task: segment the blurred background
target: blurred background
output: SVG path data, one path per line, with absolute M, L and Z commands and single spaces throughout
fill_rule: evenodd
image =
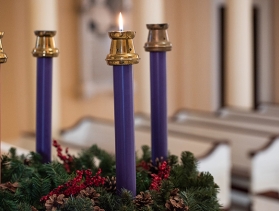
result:
M 135 112 L 150 113 L 149 74 L 149 53 L 144 51 L 143 46 L 147 39 L 148 31 L 145 24 L 152 23 L 169 23 L 169 38 L 173 45 L 173 50 L 167 53 L 168 95 L 168 116 L 172 116 L 179 108 L 185 108 L 203 111 L 215 112 L 224 107 L 235 107 L 246 110 L 256 109 L 259 104 L 265 102 L 279 104 L 279 0 L 178 0 L 174 1 L 160 0 L 124 0 L 120 1 L 60 0 L 27 0 L 23 1 L 11 0 L 0 0 L 0 31 L 6 32 L 2 41 L 4 51 L 8 57 L 7 63 L 2 64 L 1 75 L 1 131 L 2 140 L 7 141 L 14 140 L 25 134 L 35 132 L 36 59 L 30 54 L 35 45 L 35 39 L 34 30 L 56 30 L 56 45 L 60 51 L 59 58 L 54 58 L 53 75 L 53 132 L 56 137 L 61 129 L 74 125 L 82 116 L 94 116 L 106 119 L 113 119 L 113 112 L 112 67 L 106 65 L 105 58 L 109 51 L 110 40 L 106 31 L 118 30 L 117 23 L 118 12 L 122 11 L 124 19 L 124 30 L 133 30 L 137 33 L 134 39 L 135 48 L 141 59 L 139 64 L 134 65 L 135 97 Z

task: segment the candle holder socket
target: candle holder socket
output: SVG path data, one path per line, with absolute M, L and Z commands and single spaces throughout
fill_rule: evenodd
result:
M 149 30 L 147 42 L 145 43 L 144 47 L 146 51 L 171 51 L 172 47 L 172 45 L 170 41 L 169 40 L 167 30 L 168 28 L 168 24 L 164 23 L 162 24 L 148 24 L 146 25 Z
M 132 31 L 115 31 L 113 32 L 109 32 L 109 36 L 112 40 L 111 41 L 110 53 L 107 55 L 106 60 L 108 65 L 130 65 L 139 63 L 140 59 L 138 53 L 137 55 L 134 48 L 133 39 L 135 36 L 136 32 Z
M 0 63 L 6 63 L 7 61 L 7 55 L 4 53 L 1 40 L 3 38 L 4 34 L 4 32 L 0 32 Z
M 54 37 L 56 33 L 56 31 L 36 31 L 34 32 L 37 37 L 35 47 L 32 52 L 33 56 L 36 57 L 57 57 L 59 53 L 58 47 L 57 49 L 55 46 L 55 44 Z

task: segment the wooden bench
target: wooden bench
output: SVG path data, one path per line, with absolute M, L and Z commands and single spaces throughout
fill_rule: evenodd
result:
M 17 154 L 20 155 L 25 155 L 29 154 L 31 150 L 24 148 L 18 146 L 7 142 L 2 141 L 1 144 L 1 154 L 7 154 L 11 148 L 16 148 L 17 150 Z
M 275 116 L 279 117 L 279 104 L 267 103 L 262 103 L 258 105 L 257 108 L 259 110 L 263 112 L 268 113 L 272 115 L 277 115 Z
M 252 201 L 253 201 L 252 208 L 253 211 L 261 211 L 265 210 L 270 211 L 278 211 L 279 209 L 279 192 L 275 191 L 267 191 L 255 195 L 253 196 Z
M 248 129 L 259 130 L 269 132 L 275 134 L 273 135 L 279 134 L 279 119 L 277 120 L 265 119 L 260 118 L 252 117 L 237 115 L 226 114 L 218 115 L 213 114 L 215 113 L 204 112 L 200 112 L 183 109 L 183 110 L 178 111 L 173 117 L 176 122 L 183 122 L 187 120 L 192 120 L 201 122 L 206 123 L 220 124 L 223 125 L 243 128 Z
M 278 123 L 279 119 L 279 112 L 277 115 L 277 112 L 272 114 L 271 112 L 266 112 L 265 110 L 261 110 L 261 109 L 253 111 L 249 111 L 238 109 L 229 108 L 225 108 L 220 110 L 215 114 L 222 117 L 223 116 L 241 117 L 248 118 L 252 120 L 256 121 L 260 119 L 274 121 Z
M 243 117 L 247 117 L 255 120 L 260 119 L 273 120 L 278 122 L 279 120 L 279 105 L 277 104 L 267 103 L 263 103 L 257 106 L 257 110 L 253 111 L 249 111 L 240 109 L 232 108 L 224 108 L 218 111 L 217 114 L 217 115 L 222 116 L 233 116 L 238 117 L 242 116 Z
M 170 153 L 180 157 L 182 151 L 192 151 L 199 161 L 198 169 L 201 171 L 208 171 L 214 176 L 215 182 L 220 186 L 220 192 L 218 196 L 221 204 L 227 209 L 230 205 L 230 178 L 231 162 L 230 147 L 226 141 L 219 141 L 216 139 L 208 138 L 197 135 L 186 134 L 182 133 L 170 132 L 168 137 L 169 149 Z M 63 130 L 61 134 L 61 140 L 66 144 L 74 145 L 83 148 L 96 144 L 103 149 L 114 154 L 115 149 L 114 136 L 114 123 L 112 122 L 88 117 L 80 120 L 77 124 L 70 128 Z M 144 126 L 137 126 L 135 132 L 135 141 L 136 151 L 140 153 L 141 146 L 146 145 L 150 146 L 151 144 L 150 128 L 143 125 Z
M 1 154 L 7 154 L 10 148 L 16 148 L 16 151 L 18 155 L 27 155 L 32 151 L 36 151 L 36 148 L 35 144 L 36 144 L 35 140 L 35 136 L 29 136 L 27 137 L 23 136 L 17 140 L 9 141 L 2 141 L 1 144 Z M 69 149 L 69 154 L 77 156 L 80 152 L 80 150 L 81 149 L 72 147 L 72 148 Z M 59 160 L 59 158 L 57 156 L 56 148 L 54 147 L 52 147 L 52 160 Z M 62 148 L 64 149 L 68 146 L 65 144 L 61 143 Z

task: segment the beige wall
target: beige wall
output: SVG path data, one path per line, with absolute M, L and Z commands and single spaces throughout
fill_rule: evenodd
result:
M 161 23 L 165 22 L 164 5 L 164 1 L 160 0 L 156 0 L 152 1 L 148 0 L 143 0 L 139 1 L 133 1 L 133 11 L 131 12 L 131 16 L 132 20 L 131 29 L 136 31 L 136 36 L 134 40 L 134 43 L 136 51 L 140 56 L 140 63 L 134 66 L 135 86 L 135 112 L 142 112 L 146 114 L 150 114 L 150 82 L 149 59 L 149 52 L 146 52 L 143 47 L 145 42 L 147 41 L 148 29 L 146 28 L 146 24 L 151 23 Z
M 177 41 L 177 36 L 178 36 L 176 32 L 179 31 L 180 25 L 178 20 L 180 19 L 181 1 L 177 1 L 176 5 L 173 2 L 169 1 L 165 1 L 165 16 L 167 21 L 166 21 L 169 25 L 168 33 L 169 37 L 170 40 L 173 46 L 172 51 L 168 52 L 167 53 L 167 84 L 168 90 L 167 88 L 168 104 L 168 112 L 169 116 L 173 115 L 180 106 L 181 104 L 180 102 L 181 98 L 178 98 L 178 92 L 180 85 L 178 78 L 179 80 L 179 69 L 180 63 L 178 62 L 178 58 L 182 58 L 178 55 L 180 54 L 179 41 L 178 39 Z
M 180 0 L 175 3 L 167 1 L 162 5 L 161 1 L 154 1 L 152 8 L 157 8 L 152 10 L 144 9 L 148 4 L 144 2 L 133 1 L 134 5 L 132 15 L 132 29 L 137 31 L 135 42 L 135 47 L 141 58 L 140 64 L 134 66 L 136 88 L 135 91 L 135 112 L 140 112 L 149 113 L 149 60 L 148 52 L 144 52 L 143 45 L 147 38 L 148 31 L 144 25 L 148 22 L 159 22 L 167 21 L 170 26 L 168 31 L 170 39 L 173 44 L 173 50 L 167 53 L 168 75 L 168 113 L 170 117 L 177 109 L 182 107 L 212 111 L 213 110 L 212 95 L 212 88 L 209 81 L 211 64 L 211 54 L 210 50 L 211 44 L 210 13 L 210 3 L 206 0 L 196 2 Z M 61 65 L 61 106 L 62 108 L 61 113 L 62 127 L 70 126 L 80 118 L 86 115 L 90 115 L 109 119 L 113 118 L 113 95 L 100 95 L 89 100 L 80 99 L 78 94 L 79 80 L 79 62 L 74 49 L 78 51 L 77 34 L 77 14 L 75 3 L 71 1 L 63 0 L 59 2 L 59 25 L 60 41 L 59 39 L 61 53 L 59 57 Z M 159 12 L 164 6 L 165 14 Z M 181 30 L 181 34 L 176 32 Z
M 2 122 L 1 126 L 2 132 L 2 139 L 15 138 L 19 136 L 21 132 L 30 130 L 32 123 L 32 117 L 29 103 L 31 99 L 29 82 L 31 81 L 26 58 L 31 56 L 31 48 L 28 46 L 26 30 L 29 26 L 24 23 L 28 23 L 27 5 L 22 1 L 9 1 L 1 0 L 0 3 L 0 30 L 6 32 L 2 41 L 4 50 L 8 56 L 8 62 L 2 65 L 1 76 L 1 118 Z
M 211 42 L 212 38 L 211 17 L 211 3 L 207 0 L 194 1 L 190 0 L 179 0 L 181 1 L 171 2 L 167 2 L 166 11 L 170 28 L 169 33 L 173 43 L 173 51 L 169 55 L 169 79 L 172 81 L 169 81 L 169 95 L 173 105 L 172 109 L 182 108 L 195 109 L 209 111 L 214 110 L 213 90 L 211 77 L 212 65 Z
M 35 78 L 34 69 L 36 65 L 36 59 L 32 57 L 31 51 L 35 43 L 35 37 L 31 29 L 30 10 L 31 1 L 27 2 L 12 0 L 10 1 L 0 0 L 0 12 L 1 16 L 0 23 L 0 30 L 6 32 L 2 41 L 4 50 L 7 54 L 9 58 L 7 63 L 2 65 L 1 78 L 2 121 L 2 140 L 9 140 L 17 138 L 24 132 L 34 132 L 35 128 Z M 58 5 L 59 13 L 58 33 L 60 38 L 57 42 L 60 53 L 59 57 L 54 59 L 59 59 L 61 99 L 61 128 L 69 126 L 75 123 L 81 117 L 87 115 L 111 119 L 113 118 L 113 95 L 104 95 L 98 96 L 90 100 L 84 100 L 80 98 L 78 94 L 79 80 L 78 54 L 77 31 L 77 12 L 74 1 L 61 0 Z
M 59 57 L 60 63 L 60 75 L 61 81 L 60 85 L 61 91 L 61 128 L 67 127 L 72 125 L 80 118 L 87 115 L 90 115 L 103 118 L 112 119 L 113 117 L 113 96 L 108 94 L 106 95 L 99 95 L 91 99 L 87 100 L 81 98 L 79 94 L 80 79 L 79 60 L 79 47 L 77 33 L 78 35 L 78 29 L 77 25 L 78 21 L 78 14 L 76 5 L 75 1 L 60 0 L 58 5 L 59 17 L 59 38 L 60 36 L 59 45 L 60 53 Z
M 144 25 L 146 20 L 151 21 L 165 21 L 169 23 L 169 37 L 173 45 L 173 50 L 167 53 L 168 93 L 168 115 L 171 116 L 178 108 L 184 108 L 208 111 L 216 111 L 216 94 L 214 90 L 216 80 L 212 80 L 213 63 L 212 43 L 213 37 L 212 16 L 212 6 L 209 0 L 201 0 L 197 1 L 189 0 L 165 1 L 162 7 L 165 13 L 160 13 L 161 19 L 141 18 L 141 12 L 143 4 L 133 0 L 134 4 L 133 20 L 131 29 L 138 31 L 135 40 L 135 48 L 142 56 L 141 64 L 135 67 L 135 80 L 136 84 L 135 97 L 135 111 L 149 113 L 149 68 L 149 64 L 148 53 L 142 49 L 148 32 Z M 24 131 L 34 131 L 35 105 L 35 78 L 34 71 L 36 59 L 32 57 L 31 52 L 35 42 L 35 37 L 31 29 L 30 6 L 26 1 L 8 0 L 0 0 L 0 30 L 6 32 L 2 41 L 4 49 L 9 58 L 7 63 L 2 65 L 1 73 L 2 125 L 2 139 L 15 139 Z M 58 23 L 57 46 L 60 50 L 58 69 L 60 75 L 59 88 L 61 93 L 60 104 L 60 127 L 64 128 L 72 125 L 83 116 L 89 115 L 113 120 L 113 94 L 107 94 L 99 95 L 91 99 L 82 99 L 79 94 L 80 81 L 79 58 L 77 1 L 58 0 Z M 279 24 L 277 11 L 275 21 L 277 28 L 274 33 L 276 39 L 279 35 L 278 28 Z M 279 78 L 279 64 L 276 60 L 277 78 Z M 274 42 L 277 47 L 276 58 L 278 58 L 278 39 Z M 279 9 L 278 2 L 275 0 L 276 8 Z M 279 93 L 275 98 L 279 103 Z M 278 94 L 279 87 L 276 88 Z M 33 0 L 28 0 L 29 3 Z
M 146 11 L 142 7 L 146 4 L 134 1 L 133 24 L 138 31 L 135 40 L 136 49 L 141 55 L 140 65 L 135 67 L 135 80 L 136 84 L 135 99 L 135 111 L 149 113 L 149 86 L 148 53 L 142 49 L 148 32 L 145 28 L 145 21 L 156 22 L 165 21 L 169 22 L 169 36 L 173 46 L 173 50 L 167 53 L 168 75 L 168 115 L 172 115 L 177 109 L 183 107 L 210 111 L 214 110 L 212 102 L 212 90 L 210 78 L 211 62 L 211 37 L 210 19 L 211 15 L 210 4 L 208 0 L 195 1 L 187 0 L 181 0 L 174 2 L 165 1 L 165 5 L 158 1 L 159 8 L 165 8 L 165 12 L 158 14 L 160 18 L 152 18 L 152 9 L 146 16 L 150 18 L 141 18 L 141 11 Z M 35 106 L 34 93 L 35 81 L 34 70 L 36 61 L 29 52 L 32 50 L 35 38 L 30 29 L 31 22 L 29 13 L 31 9 L 32 0 L 27 4 L 13 0 L 0 0 L 0 11 L 3 18 L 0 22 L 0 29 L 7 33 L 3 40 L 4 48 L 9 56 L 8 62 L 2 69 L 2 121 L 3 139 L 9 139 L 16 138 L 23 131 L 34 131 Z M 81 99 L 78 92 L 80 84 L 79 75 L 79 63 L 78 54 L 79 50 L 77 25 L 78 19 L 76 1 L 60 0 L 58 4 L 58 21 L 57 46 L 60 50 L 59 61 L 61 100 L 60 98 L 61 112 L 61 129 L 73 125 L 79 118 L 88 115 L 109 119 L 113 119 L 113 98 L 111 94 L 97 96 L 89 100 Z

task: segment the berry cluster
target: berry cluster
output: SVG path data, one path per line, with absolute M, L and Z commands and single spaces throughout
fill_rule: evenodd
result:
M 55 194 L 57 195 L 64 194 L 66 198 L 67 197 L 72 195 L 73 196 L 77 195 L 82 190 L 88 187 L 92 186 L 97 187 L 105 184 L 105 182 L 106 178 L 100 176 L 101 172 L 100 168 L 95 175 L 96 176 L 92 176 L 92 171 L 88 169 L 89 170 L 77 170 L 76 173 L 76 177 L 64 184 L 59 186 L 51 191 L 48 195 L 42 197 L 40 200 L 44 202 L 49 199 L 49 197 Z
M 68 152 L 68 146 L 65 150 L 66 155 L 63 155 L 62 152 L 63 151 L 61 145 L 55 140 L 53 141 L 53 145 L 57 150 L 57 156 L 63 161 L 63 165 L 67 172 L 70 173 L 71 171 L 71 169 L 70 168 L 73 163 L 73 158 Z
M 161 183 L 162 185 L 162 180 L 170 178 L 169 177 L 171 168 L 170 167 L 166 161 L 161 162 L 163 163 L 159 163 L 158 169 L 158 173 L 156 174 L 151 174 L 152 178 L 152 181 L 149 189 L 159 191 L 160 189 Z
M 152 165 L 151 162 L 147 162 L 143 160 L 137 165 L 137 169 L 139 167 L 145 170 L 149 171 Z

